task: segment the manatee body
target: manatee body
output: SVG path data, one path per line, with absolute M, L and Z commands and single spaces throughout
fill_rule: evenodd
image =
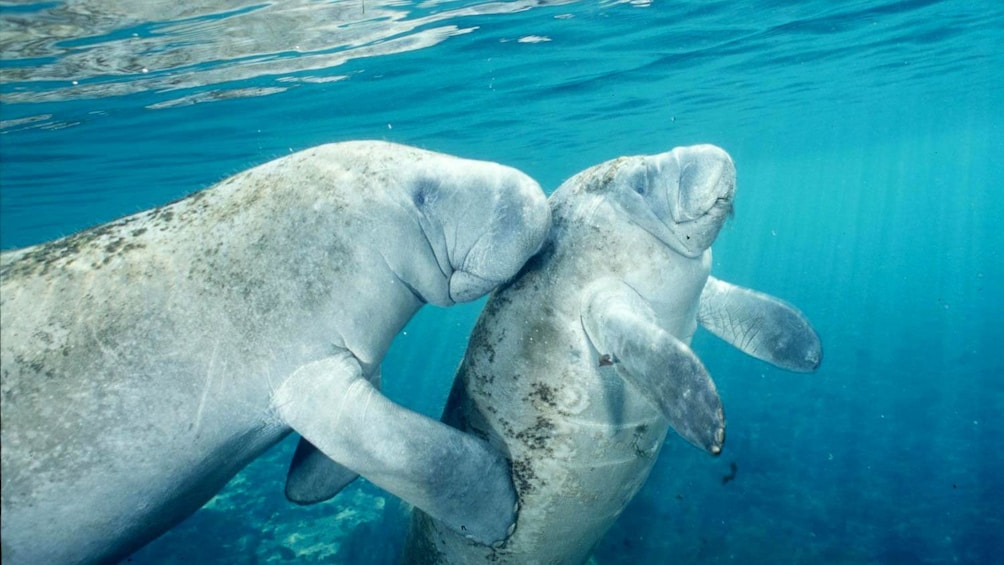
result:
M 410 563 L 459 563 L 581 564 L 648 477 L 670 427 L 689 442 L 715 455 L 723 447 L 725 422 L 721 402 L 711 378 L 688 346 L 699 323 L 749 354 L 796 371 L 814 370 L 821 358 L 820 341 L 806 320 L 792 307 L 776 299 L 710 278 L 711 245 L 732 210 L 736 173 L 730 157 L 719 148 L 707 145 L 679 148 L 663 154 L 616 159 L 591 168 L 569 179 L 551 196 L 552 228 L 540 253 L 530 260 L 514 281 L 493 293 L 474 329 L 443 415 L 444 422 L 489 441 L 509 457 L 520 506 L 515 531 L 504 543 L 488 546 L 462 537 L 422 511 L 414 513 L 404 560 Z
M 546 200 L 535 181 L 510 168 L 382 142 L 351 142 L 315 147 L 248 170 L 182 200 L 42 245 L 3 253 L 0 262 L 0 360 L 2 364 L 2 553 L 4 563 L 87 563 L 120 560 L 198 509 L 247 463 L 294 430 L 332 460 L 487 544 L 503 538 L 512 524 L 515 499 L 506 461 L 484 442 L 395 405 L 379 393 L 379 364 L 394 336 L 425 302 L 446 306 L 477 298 L 511 277 L 540 246 L 550 221 Z M 498 506 L 473 505 L 487 498 Z

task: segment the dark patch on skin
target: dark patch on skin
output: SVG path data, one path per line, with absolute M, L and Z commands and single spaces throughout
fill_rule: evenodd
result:
M 161 207 L 154 210 L 153 218 L 163 223 L 162 229 L 167 229 L 166 224 L 170 222 L 174 219 L 174 214 L 172 210 Z
M 495 358 L 495 351 L 494 346 L 490 343 L 484 342 L 484 349 L 486 356 L 487 354 L 489 364 L 494 364 Z M 489 375 L 490 379 L 489 382 L 495 380 L 493 376 Z
M 535 474 L 532 464 L 529 459 L 521 458 L 512 462 L 512 474 L 520 499 L 520 503 L 524 504 L 522 499 L 524 494 L 533 492 L 534 486 L 538 479 Z
M 536 382 L 531 385 L 531 393 L 524 397 L 524 401 L 532 401 L 535 405 L 542 404 L 548 407 L 557 408 L 556 398 L 557 396 L 557 389 L 540 382 Z
M 603 191 L 612 183 L 616 176 L 618 170 L 625 162 L 631 159 L 628 157 L 620 157 L 610 162 L 599 170 L 591 169 L 587 171 L 588 177 L 583 179 L 578 184 L 577 191 L 588 192 L 599 192 Z
M 635 427 L 632 444 L 634 448 L 635 455 L 640 458 L 651 458 L 653 452 L 649 449 L 643 449 L 640 445 L 643 439 L 648 432 L 649 428 L 647 424 L 643 424 Z
M 496 435 L 507 439 L 515 437 L 515 433 L 511 425 L 508 421 L 503 418 L 499 417 L 496 421 L 501 430 L 500 435 L 496 430 Z M 467 429 L 471 429 L 471 426 L 468 426 Z M 470 423 L 470 418 L 468 418 L 468 423 Z M 494 410 L 493 413 L 497 413 Z
M 611 354 L 602 354 L 599 358 L 598 363 L 598 367 L 612 366 L 617 363 L 619 363 L 619 359 L 615 355 Z
M 412 200 L 413 204 L 419 209 L 423 209 L 430 198 L 430 196 L 436 193 L 440 190 L 440 184 L 432 178 L 425 177 L 415 180 L 413 184 Z
M 470 349 L 472 351 L 478 350 L 483 351 L 489 364 L 494 364 L 495 358 L 495 349 L 485 322 L 485 315 L 478 320 L 472 332 L 468 342 L 472 345 Z M 482 371 L 479 362 L 481 355 L 471 354 L 465 356 L 465 360 L 471 367 L 470 372 L 483 380 L 491 371 Z
M 535 423 L 530 427 L 518 433 L 515 437 L 524 443 L 530 450 L 543 450 L 547 448 L 550 440 L 553 437 L 555 428 L 554 423 L 542 416 L 538 416 Z
M 110 254 L 114 254 L 120 247 L 124 241 L 122 237 L 118 237 L 106 245 L 104 249 L 106 253 Z M 107 258 L 106 256 L 105 262 L 107 262 Z
M 131 241 L 118 234 L 125 233 L 125 227 L 137 220 L 137 216 L 131 216 L 80 232 L 76 234 L 34 247 L 15 260 L 0 268 L 0 278 L 6 279 L 48 275 L 53 270 L 63 268 L 72 264 L 88 251 L 93 251 L 98 257 L 91 265 L 95 268 L 99 268 L 109 263 L 112 257 L 118 254 L 145 247 L 145 244 Z M 143 233 L 144 228 L 131 233 L 134 237 Z
M 38 340 L 47 345 L 53 344 L 53 339 L 50 333 L 46 332 L 42 330 L 38 330 L 32 334 L 32 337 Z
M 484 325 L 481 321 L 495 318 L 499 312 L 506 308 L 511 301 L 506 292 L 505 292 L 512 283 L 512 280 L 497 289 L 492 293 L 479 319 L 478 326 Z
M 192 204 L 200 202 L 206 194 L 208 189 L 204 189 L 196 192 L 192 194 L 187 198 Z M 219 186 L 225 186 L 229 185 L 233 183 L 235 179 L 232 177 Z M 185 198 L 179 199 L 179 201 L 185 200 Z

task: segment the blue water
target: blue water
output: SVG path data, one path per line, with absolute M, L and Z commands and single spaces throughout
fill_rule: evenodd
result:
M 699 142 L 717 143 L 733 155 L 739 175 L 736 215 L 715 244 L 714 273 L 721 278 L 783 297 L 807 313 L 824 340 L 825 358 L 818 374 L 798 375 L 775 370 L 699 333 L 693 345 L 718 383 L 729 423 L 725 452 L 714 460 L 671 436 L 649 481 L 594 553 L 597 563 L 993 563 L 1004 556 L 1004 357 L 1004 230 L 1004 3 L 994 1 L 830 2 L 403 2 L 218 2 L 85 1 L 5 4 L 0 9 L 0 246 L 7 249 L 45 241 L 186 195 L 240 170 L 318 143 L 361 138 L 385 139 L 515 166 L 538 179 L 548 192 L 573 173 L 610 158 Z M 131 563 L 394 562 L 405 534 L 407 510 L 397 499 L 360 480 L 331 502 L 304 509 L 285 502 L 281 489 L 294 444 L 287 440 L 251 465 L 207 506 L 131 558 Z M 388 396 L 437 418 L 482 302 L 448 309 L 425 308 L 398 338 L 383 366 Z M 736 479 L 722 484 L 732 462 Z

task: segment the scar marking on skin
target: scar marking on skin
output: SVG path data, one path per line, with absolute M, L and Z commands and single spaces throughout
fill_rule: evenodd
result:
M 218 342 L 214 344 L 210 360 L 207 369 L 206 380 L 197 410 L 194 426 L 194 431 L 197 436 L 201 425 L 202 416 L 207 398 L 212 385 L 214 368 L 218 349 Z
M 350 400 L 358 395 L 357 390 L 369 384 L 364 378 L 359 377 L 353 380 L 343 395 L 333 419 L 336 429 L 341 427 L 341 418 L 345 411 L 345 404 L 353 400 Z M 371 387 L 367 392 L 366 404 L 367 408 L 374 392 Z
M 375 395 L 375 389 L 371 388 L 367 391 L 366 401 L 363 408 L 362 415 L 364 422 L 366 419 L 366 415 L 368 414 L 368 410 L 371 402 Z
M 121 363 L 119 355 L 115 351 L 104 344 L 98 336 L 93 325 L 89 325 L 88 328 L 92 338 L 104 357 L 111 360 L 111 363 L 117 365 Z
M 273 382 L 272 377 L 272 371 L 270 371 L 268 365 L 263 362 L 262 367 L 262 372 L 265 376 L 269 398 L 274 398 L 276 392 L 276 388 Z M 270 356 L 274 359 L 274 355 Z

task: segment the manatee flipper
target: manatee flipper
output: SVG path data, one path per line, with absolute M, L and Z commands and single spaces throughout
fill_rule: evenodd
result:
M 484 441 L 397 405 L 385 397 L 364 377 L 358 361 L 347 351 L 302 366 L 274 392 L 273 406 L 280 418 L 327 457 L 363 476 L 378 486 L 421 509 L 459 533 L 484 544 L 491 544 L 505 539 L 515 521 L 516 497 L 507 460 Z
M 583 327 L 593 346 L 600 354 L 599 365 L 611 364 L 621 376 L 638 388 L 661 412 L 675 431 L 691 443 L 713 454 L 718 454 L 723 446 L 725 423 L 721 401 L 711 377 L 701 362 L 688 346 L 658 325 L 655 314 L 644 299 L 623 283 L 611 282 L 588 294 L 581 316 Z
M 285 485 L 285 496 L 292 502 L 303 505 L 310 505 L 328 500 L 336 495 L 345 487 L 358 478 L 358 474 L 329 458 L 306 439 L 301 438 L 291 461 Z
M 749 355 L 785 369 L 802 372 L 813 372 L 820 364 L 822 357 L 822 348 L 820 339 L 806 318 L 793 306 L 777 298 L 709 277 L 700 297 L 698 322 L 715 335 Z
M 326 501 L 332 498 L 357 478 L 358 474 L 327 457 L 308 441 L 301 438 L 293 455 L 287 475 L 284 495 L 292 502 L 302 505 L 310 505 Z M 382 377 L 379 365 L 368 378 L 378 391 L 381 387 Z

